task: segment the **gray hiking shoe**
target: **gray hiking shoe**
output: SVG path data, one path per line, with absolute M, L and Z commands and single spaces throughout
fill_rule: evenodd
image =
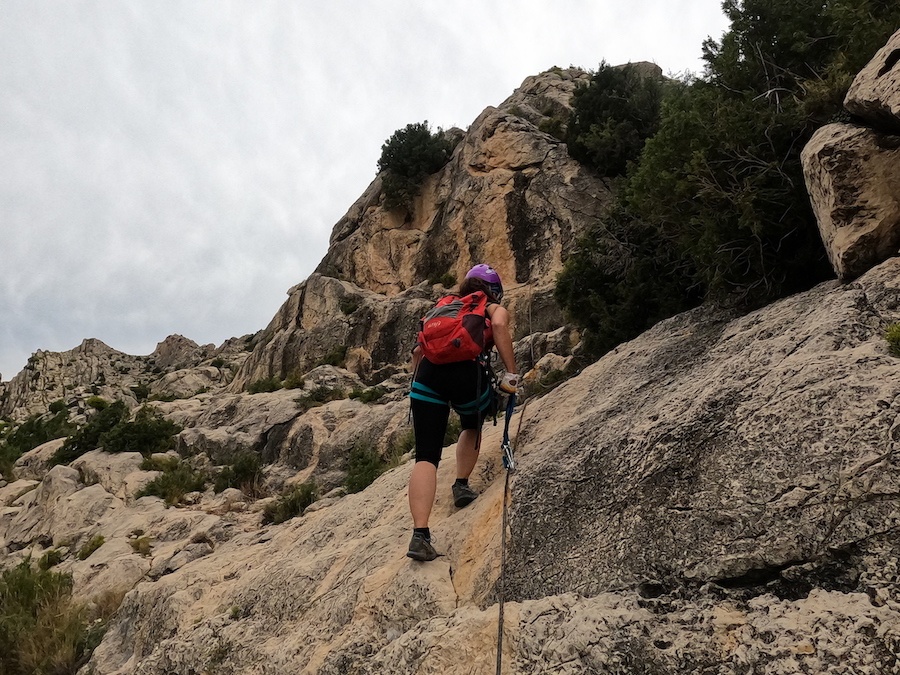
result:
M 465 507 L 477 498 L 478 494 L 472 490 L 469 486 L 457 483 L 452 484 L 452 492 L 455 506 L 459 508 Z
M 437 558 L 439 555 L 429 540 L 419 533 L 414 533 L 411 539 L 407 556 L 418 561 L 431 561 Z

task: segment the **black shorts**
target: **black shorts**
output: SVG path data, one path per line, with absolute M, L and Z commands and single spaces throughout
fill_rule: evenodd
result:
M 423 358 L 418 367 L 410 395 L 416 446 L 415 461 L 428 461 L 438 467 L 451 407 L 459 414 L 462 429 L 480 429 L 494 402 L 490 371 L 478 361 L 468 361 L 436 365 Z

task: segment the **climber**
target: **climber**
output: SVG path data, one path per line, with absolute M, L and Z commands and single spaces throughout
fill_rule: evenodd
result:
M 457 476 L 452 491 L 455 506 L 460 508 L 469 505 L 478 495 L 468 484 L 468 479 L 474 468 L 480 451 L 481 428 L 494 399 L 489 359 L 491 349 L 496 346 L 506 371 L 499 383 L 500 390 L 509 394 L 515 393 L 518 379 L 509 325 L 509 313 L 500 303 L 503 293 L 500 277 L 489 265 L 479 264 L 469 270 L 460 286 L 458 295 L 442 299 L 435 309 L 452 302 L 469 301 L 476 315 L 480 311 L 483 318 L 483 349 L 480 354 L 467 360 L 443 362 L 453 356 L 445 357 L 419 333 L 419 341 L 413 353 L 413 382 L 410 394 L 415 440 L 415 462 L 410 478 L 408 496 L 414 529 L 407 556 L 418 561 L 432 561 L 439 555 L 432 544 L 428 523 L 436 493 L 437 473 L 451 406 L 459 415 L 462 429 L 456 446 Z

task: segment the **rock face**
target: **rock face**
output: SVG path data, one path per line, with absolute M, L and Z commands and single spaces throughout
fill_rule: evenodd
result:
M 833 281 L 738 319 L 700 309 L 663 322 L 525 408 L 510 496 L 511 512 L 507 562 L 504 672 L 563 673 L 799 673 L 893 672 L 900 629 L 900 594 L 895 578 L 900 565 L 900 467 L 894 454 L 900 435 L 900 359 L 891 356 L 881 335 L 885 324 L 900 320 L 900 260 L 894 258 L 844 287 Z M 241 673 L 443 673 L 463 667 L 473 672 L 493 672 L 497 629 L 497 589 L 503 478 L 499 455 L 500 427 L 488 426 L 473 486 L 482 494 L 468 509 L 456 510 L 449 499 L 455 461 L 451 447 L 444 453 L 432 526 L 443 558 L 421 565 L 404 557 L 410 526 L 405 493 L 411 462 L 390 471 L 363 492 L 335 499 L 297 519 L 261 531 L 248 527 L 199 558 L 129 592 L 91 663 L 97 673 L 205 672 L 214 666 Z
M 37 351 L 30 359 L 26 367 L 9 382 L 0 387 L 0 416 L 20 421 L 34 414 L 45 413 L 52 402 L 62 400 L 72 415 L 84 415 L 86 399 L 95 394 L 109 400 L 123 400 L 132 407 L 139 403 L 135 388 L 146 387 L 146 392 L 164 397 L 179 397 L 190 396 L 199 390 L 223 386 L 232 380 L 233 374 L 249 354 L 248 347 L 251 337 L 233 338 L 217 349 L 210 345 L 202 347 L 182 336 L 174 335 L 159 343 L 155 351 L 147 356 L 132 356 L 114 349 L 97 339 L 87 339 L 74 349 L 64 352 Z
M 510 288 L 518 284 L 550 285 L 580 231 L 606 210 L 611 196 L 606 185 L 569 157 L 562 142 L 538 129 L 539 118 L 570 109 L 570 98 L 576 84 L 587 79 L 585 72 L 574 69 L 567 71 L 550 71 L 526 80 L 522 87 L 498 108 L 487 108 L 471 125 L 446 166 L 427 181 L 411 212 L 384 209 L 380 203 L 380 179 L 376 180 L 333 229 L 329 250 L 316 271 L 329 276 L 337 276 L 376 293 L 394 294 L 429 279 L 437 279 L 448 273 L 458 280 L 471 265 L 489 260 Z
M 886 132 L 896 134 L 900 133 L 900 30 L 898 30 L 853 81 L 845 100 L 845 106 L 848 111 L 862 119 L 868 125 Z
M 867 128 L 844 124 L 830 124 L 818 130 L 802 152 L 805 178 L 822 238 L 833 267 L 841 280 L 847 281 L 855 278 L 879 262 L 897 254 L 900 249 L 900 182 L 900 136 L 888 136 Z
M 462 136 L 445 168 L 427 179 L 411 211 L 384 209 L 379 176 L 334 227 L 328 251 L 313 276 L 289 292 L 289 298 L 256 342 L 253 352 L 229 387 L 236 392 L 261 379 L 301 374 L 341 347 L 351 346 L 359 350 L 350 367 L 367 384 L 377 384 L 406 364 L 414 342 L 417 323 L 428 307 L 474 264 L 488 260 L 498 270 L 506 288 L 506 303 L 513 317 L 516 338 L 557 329 L 564 321 L 551 293 L 558 273 L 580 234 L 608 209 L 612 197 L 608 186 L 568 156 L 564 143 L 539 128 L 543 122 L 569 114 L 574 87 L 590 79 L 585 71 L 556 69 L 528 79 L 498 108 L 487 108 Z
M 900 151 L 900 32 L 899 30 L 854 80 L 845 100 L 845 108 L 858 117 L 861 125 L 834 124 L 818 129 L 801 154 L 806 183 L 822 237 L 832 265 L 841 281 L 852 280 L 876 264 L 898 253 L 900 248 L 900 174 L 897 170 Z

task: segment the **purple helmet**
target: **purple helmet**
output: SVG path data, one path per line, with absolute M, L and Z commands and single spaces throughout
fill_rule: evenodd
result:
M 503 288 L 499 274 L 490 266 L 486 264 L 477 264 L 466 273 L 465 279 L 473 278 L 477 278 L 487 282 L 496 301 L 499 303 L 503 296 Z

